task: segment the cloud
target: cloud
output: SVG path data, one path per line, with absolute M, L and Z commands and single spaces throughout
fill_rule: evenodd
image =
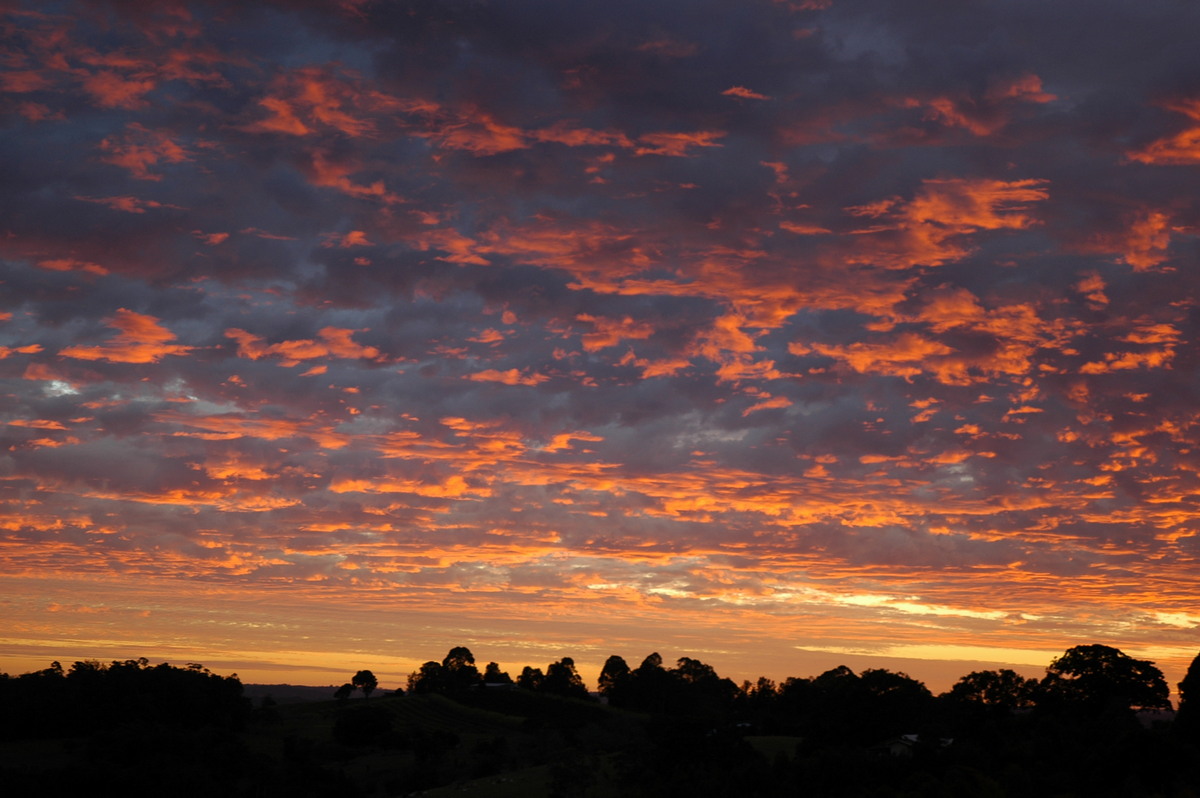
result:
M 1045 650 L 1046 639 L 1099 639 L 1171 650 L 1186 643 L 1197 547 L 1197 282 L 1190 269 L 1200 217 L 1194 197 L 1195 77 L 1187 71 L 1199 10 L 1105 1 L 957 8 L 826 2 L 689 5 L 672 0 L 550 12 L 524 4 L 275 3 L 268 9 L 171 4 L 1 10 L 8 49 L 0 72 L 6 177 L 0 186 L 0 511 L 1 591 L 67 607 L 100 605 L 70 591 L 130 597 L 125 611 L 191 617 L 180 597 L 200 587 L 282 627 L 313 621 L 331 651 L 351 642 L 307 607 L 425 619 L 550 647 L 586 630 L 597 650 L 637 632 L 684 648 L 700 636 L 726 651 L 767 651 L 782 676 L 798 647 L 940 656 Z M 109 639 L 104 627 L 71 636 L 60 618 L 19 601 L 11 615 L 49 640 Z M 250 638 L 226 644 L 196 620 L 187 635 L 264 654 Z M 165 622 L 140 628 L 159 643 L 183 634 Z M 286 652 L 295 635 L 281 631 L 260 646 Z M 428 638 L 405 623 L 404 650 Z
M 717 140 L 727 135 L 725 131 L 710 130 L 693 132 L 655 132 L 645 134 L 639 137 L 635 155 L 660 155 L 674 157 L 687 157 L 691 148 L 706 148 L 723 146 Z
M 293 367 L 304 361 L 323 358 L 379 359 L 381 355 L 376 347 L 362 345 L 352 340 L 353 334 L 359 331 L 332 327 L 326 327 L 319 330 L 317 339 L 305 339 L 287 340 L 272 344 L 264 344 L 262 338 L 237 328 L 226 329 L 224 336 L 237 342 L 238 356 L 252 360 L 275 356 L 279 357 L 283 367 Z
M 1130 158 L 1141 163 L 1155 165 L 1185 165 L 1200 162 L 1200 124 L 1195 124 L 1175 134 L 1161 138 L 1151 142 L 1140 149 L 1132 150 L 1127 153 Z M 1192 98 L 1182 98 L 1163 104 L 1170 110 L 1183 114 L 1196 123 L 1200 123 L 1200 100 Z
M 733 86 L 721 92 L 722 96 L 731 96 L 744 99 L 767 100 L 772 98 L 742 86 Z
M 133 177 L 140 180 L 160 181 L 164 175 L 152 170 L 161 163 L 174 164 L 190 161 L 192 157 L 186 148 L 175 141 L 168 132 L 151 130 L 138 123 L 130 123 L 123 135 L 106 138 L 100 142 L 101 160 L 128 170 Z
M 167 356 L 180 356 L 188 354 L 194 347 L 175 344 L 176 336 L 155 317 L 120 308 L 105 323 L 112 328 L 118 330 L 118 334 L 99 346 L 71 346 L 58 351 L 60 356 L 79 360 L 102 361 L 113 363 L 145 364 L 158 362 Z
M 467 379 L 479 382 L 496 382 L 508 385 L 521 385 L 532 386 L 546 381 L 550 378 L 545 375 L 536 373 L 530 374 L 524 374 L 516 368 L 512 368 L 505 370 L 489 369 L 465 375 Z

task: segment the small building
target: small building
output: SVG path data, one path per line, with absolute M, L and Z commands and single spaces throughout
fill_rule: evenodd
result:
M 922 741 L 919 734 L 905 734 L 888 739 L 874 747 L 874 750 L 883 755 L 902 758 L 912 758 L 919 746 L 931 747 L 931 741 Z M 937 741 L 937 749 L 943 749 L 949 747 L 954 741 L 949 738 L 942 738 Z

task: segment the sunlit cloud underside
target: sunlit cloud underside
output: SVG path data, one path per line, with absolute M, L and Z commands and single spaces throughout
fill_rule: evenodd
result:
M 740 3 L 278 2 L 244 10 L 220 3 L 12 3 L 0 6 L 0 158 L 0 537 L 1 667 L 20 672 L 51 658 L 157 656 L 302 682 L 368 664 L 393 680 L 458 643 L 512 668 L 572 655 L 591 674 L 608 654 L 700 657 L 733 677 L 805 675 L 838 657 L 943 681 L 987 663 L 1038 669 L 1071 644 L 1101 642 L 1159 662 L 1175 680 L 1196 649 L 1200 399 L 1196 373 L 1200 65 L 1192 51 L 1200 10 L 1166 3 L 1020 3 L 954 10 L 942 4 L 828 0 Z

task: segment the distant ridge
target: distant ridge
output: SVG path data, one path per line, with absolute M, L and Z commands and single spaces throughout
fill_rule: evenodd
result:
M 334 685 L 324 686 L 313 686 L 282 684 L 243 684 L 243 695 L 257 703 L 264 697 L 269 696 L 278 704 L 289 704 L 329 700 L 333 700 L 333 695 L 338 687 Z

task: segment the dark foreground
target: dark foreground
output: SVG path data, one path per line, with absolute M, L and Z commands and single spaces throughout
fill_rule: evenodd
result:
M 60 668 L 2 680 L 3 735 L 0 739 L 0 793 L 14 796 L 109 795 L 234 796 L 589 796 L 593 798 L 695 796 L 1022 796 L 1054 798 L 1097 796 L 1200 797 L 1200 740 L 1168 713 L 1149 715 L 1109 704 L 1062 701 L 1020 707 L 948 694 L 935 697 L 899 673 L 837 669 L 812 679 L 730 687 L 729 680 L 677 678 L 682 668 L 665 669 L 655 692 L 617 691 L 618 706 L 507 683 L 474 683 L 463 689 L 424 690 L 283 705 L 264 698 L 251 705 L 236 678 L 217 676 L 200 667 L 151 666 L 143 660 L 109 664 L 78 663 L 65 675 Z

